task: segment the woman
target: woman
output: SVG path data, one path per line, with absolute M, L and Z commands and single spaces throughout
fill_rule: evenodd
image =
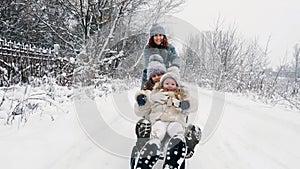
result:
M 166 68 L 173 66 L 180 68 L 181 60 L 179 56 L 177 54 L 175 49 L 173 45 L 169 44 L 165 31 L 165 30 L 162 26 L 157 24 L 153 24 L 150 30 L 150 37 L 148 41 L 148 43 L 145 47 L 143 52 L 144 58 L 144 68 L 142 76 L 142 82 L 141 89 L 143 86 L 147 79 L 147 68 L 149 63 L 149 59 L 151 55 L 156 54 L 160 55 L 163 59 L 163 63 L 165 64 Z

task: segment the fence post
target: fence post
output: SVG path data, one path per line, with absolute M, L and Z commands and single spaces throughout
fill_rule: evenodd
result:
M 59 44 L 54 44 L 54 51 L 53 49 L 54 53 L 54 56 L 58 56 L 60 47 Z

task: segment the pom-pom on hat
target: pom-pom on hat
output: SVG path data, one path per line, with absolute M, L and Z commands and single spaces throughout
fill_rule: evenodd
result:
M 153 24 L 151 28 L 150 29 L 150 37 L 151 37 L 157 34 L 166 35 L 165 30 L 161 25 L 157 24 Z
M 149 59 L 149 62 L 147 70 L 147 79 L 149 79 L 154 75 L 158 74 L 162 74 L 166 73 L 166 68 L 163 62 L 163 58 L 159 55 L 157 54 L 153 54 L 155 55 L 151 55 Z
M 169 68 L 168 67 L 168 72 L 163 75 L 160 80 L 161 85 L 163 83 L 165 79 L 170 78 L 174 79 L 178 86 L 180 86 L 180 72 L 178 67 L 173 66 Z

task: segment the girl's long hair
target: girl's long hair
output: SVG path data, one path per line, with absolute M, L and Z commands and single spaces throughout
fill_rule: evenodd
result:
M 163 34 L 164 39 L 163 37 L 163 42 L 159 45 L 155 44 L 154 40 L 154 36 L 153 36 L 149 38 L 147 46 L 150 48 L 167 48 L 168 46 L 168 40 L 166 36 L 164 35 Z

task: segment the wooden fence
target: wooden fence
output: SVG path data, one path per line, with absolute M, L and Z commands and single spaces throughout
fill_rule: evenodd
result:
M 74 64 L 70 62 L 70 58 L 62 57 L 59 52 L 52 49 L 44 48 L 37 47 L 32 45 L 16 42 L 8 41 L 5 39 L 0 38 L 0 86 L 8 86 L 13 84 L 22 83 L 31 83 L 33 79 L 40 78 L 48 77 L 52 77 L 56 78 L 56 82 L 61 85 L 71 85 L 73 76 Z

